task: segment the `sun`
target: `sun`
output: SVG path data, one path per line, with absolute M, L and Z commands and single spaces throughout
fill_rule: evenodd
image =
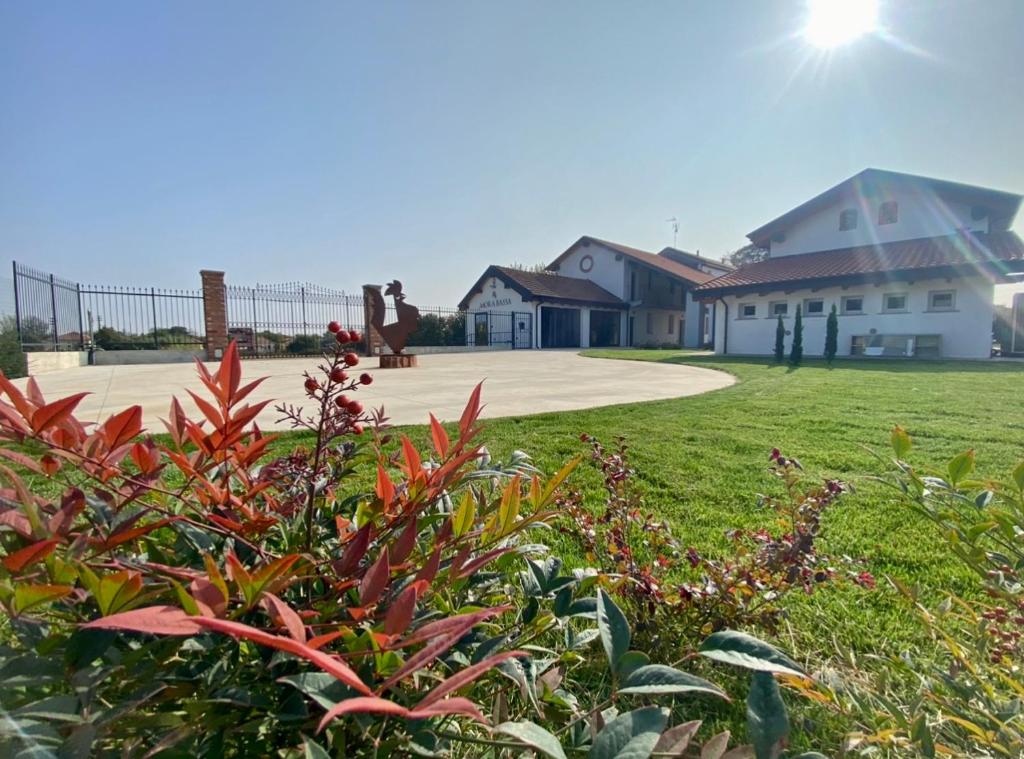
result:
M 878 0 L 807 0 L 807 22 L 803 32 L 804 38 L 813 45 L 822 49 L 831 49 L 853 41 L 878 30 Z

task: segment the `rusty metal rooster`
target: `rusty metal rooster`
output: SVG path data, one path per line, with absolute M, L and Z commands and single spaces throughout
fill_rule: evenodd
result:
M 395 354 L 401 354 L 405 347 L 409 337 L 416 328 L 419 320 L 419 310 L 415 306 L 405 303 L 405 296 L 402 291 L 402 284 L 397 279 L 388 284 L 382 296 L 380 289 L 374 288 L 367 290 L 371 308 L 370 324 L 382 337 L 385 342 Z M 385 296 L 393 296 L 398 321 L 385 325 L 386 306 Z

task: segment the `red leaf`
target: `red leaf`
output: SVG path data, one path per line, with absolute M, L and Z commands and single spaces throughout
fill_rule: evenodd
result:
M 50 454 L 46 454 L 40 458 L 40 464 L 44 473 L 51 477 L 59 471 L 61 466 L 60 460 Z
M 49 427 L 58 425 L 69 416 L 77 405 L 88 393 L 77 393 L 36 409 L 32 414 L 31 423 L 33 431 L 38 434 Z
M 389 608 L 384 624 L 384 632 L 389 635 L 400 635 L 405 632 L 412 620 L 418 593 L 418 586 L 414 583 L 403 590 Z
M 424 476 L 421 459 L 418 451 L 409 439 L 403 434 L 401 438 L 401 443 L 406 464 L 406 474 L 410 481 L 414 481 Z
M 261 601 L 273 617 L 277 617 L 275 622 L 282 625 L 294 639 L 301 643 L 306 643 L 306 636 L 305 625 L 297 613 L 281 599 L 271 593 L 265 593 Z
M 492 550 L 473 560 L 458 569 L 456 576 L 460 578 L 470 575 L 482 567 L 500 556 L 513 550 L 513 547 L 507 546 Z
M 408 659 L 404 663 L 392 676 L 382 684 L 378 690 L 382 692 L 399 682 L 402 678 L 424 667 L 453 646 L 474 626 L 479 622 L 503 612 L 508 607 L 500 607 L 451 618 L 454 623 L 445 630 L 445 634 L 434 637 L 427 645 Z
M 412 518 L 403 531 L 395 543 L 392 557 L 392 561 L 395 565 L 403 563 L 411 553 L 415 545 L 418 529 L 417 522 L 417 518 L 414 513 Z
M 356 532 L 340 558 L 333 567 L 339 576 L 344 577 L 353 574 L 365 555 L 369 545 L 371 525 L 367 524 Z
M 191 617 L 179 608 L 163 605 L 136 609 L 101 618 L 83 625 L 86 628 L 118 629 L 152 634 L 188 636 L 200 633 L 202 628 L 195 622 L 196 618 Z
M 101 427 L 99 431 L 111 450 L 130 441 L 142 431 L 142 406 L 135 405 L 107 419 Z
M 402 646 L 408 646 L 441 635 L 450 633 L 454 629 L 463 627 L 469 622 L 469 628 L 483 620 L 508 610 L 508 605 L 445 618 L 428 623 L 418 628 L 409 636 L 402 641 Z
M 0 389 L 8 395 L 17 411 L 22 415 L 26 422 L 30 421 L 34 411 L 34 407 L 24 396 L 16 386 L 8 380 L 2 371 L 0 371 Z
M 217 381 L 224 390 L 223 400 L 227 403 L 236 401 L 234 396 L 238 390 L 242 373 L 240 360 L 236 341 L 232 340 L 228 345 L 223 355 L 216 377 Z
M 378 497 L 384 505 L 385 509 L 390 505 L 394 498 L 395 490 L 393 483 L 382 465 L 378 463 L 377 481 L 375 491 Z
M 186 416 L 177 398 L 173 396 L 170 408 L 169 420 L 162 420 L 176 446 L 181 447 L 184 442 L 184 432 Z
M 438 701 L 450 693 L 472 682 L 485 672 L 503 661 L 516 656 L 529 656 L 526 651 L 512 651 L 495 655 L 487 658 L 478 663 L 458 672 L 445 680 L 436 687 L 414 707 L 414 710 L 420 710 Z
M 31 524 L 26 516 L 18 509 L 9 509 L 0 513 L 0 524 L 8 527 L 22 537 L 30 540 L 33 536 Z
M 463 438 L 467 436 L 478 417 L 481 409 L 480 402 L 480 398 L 482 387 L 482 382 L 477 384 L 472 392 L 465 408 L 459 422 L 460 431 Z
M 145 535 L 174 521 L 176 518 L 164 518 L 155 522 L 135 528 L 117 532 L 113 534 L 105 541 L 101 543 L 102 550 L 107 550 Z
M 32 458 L 22 453 L 11 449 L 0 447 L 0 455 L 33 472 L 39 474 L 43 474 L 43 468 Z
M 28 566 L 42 560 L 51 553 L 61 541 L 57 538 L 34 543 L 5 556 L 2 560 L 3 566 L 11 572 L 19 572 Z
M 222 591 L 217 585 L 205 578 L 194 578 L 190 584 L 189 591 L 204 616 L 220 617 L 226 609 L 227 601 Z
M 198 408 L 211 423 L 215 429 L 219 429 L 223 427 L 224 421 L 219 412 L 214 406 L 190 390 L 187 390 Z
M 381 698 L 369 696 L 347 699 L 336 704 L 325 714 L 318 727 L 318 732 L 322 731 L 329 723 L 339 716 L 350 713 L 372 713 L 403 717 L 408 718 L 409 710 L 393 702 Z
M 375 603 L 381 596 L 390 578 L 390 567 L 388 547 L 385 545 L 378 559 L 367 571 L 360 584 L 360 604 L 365 606 Z
M 442 459 L 447 455 L 449 444 L 449 439 L 447 434 L 443 427 L 431 412 L 430 419 L 431 432 L 435 449 Z
M 477 721 L 486 724 L 486 720 L 473 703 L 466 698 L 455 697 L 421 708 L 415 708 L 409 712 L 408 719 L 427 719 L 433 717 L 460 714 L 470 717 Z
M 352 688 L 366 695 L 373 695 L 370 690 L 344 662 L 289 638 L 272 635 L 244 624 L 223 620 L 202 617 L 192 619 L 203 627 L 234 636 L 245 638 L 264 645 L 293 654 L 310 662 Z
M 310 648 L 319 649 L 328 643 L 344 635 L 344 631 L 333 631 L 333 632 L 320 635 L 308 640 L 307 644 Z
M 439 569 L 441 556 L 441 546 L 437 546 L 426 563 L 416 575 L 415 580 L 424 582 L 428 586 L 433 582 Z

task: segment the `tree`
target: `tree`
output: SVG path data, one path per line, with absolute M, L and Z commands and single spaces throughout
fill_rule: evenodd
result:
M 803 329 L 801 307 L 802 306 L 798 305 L 796 311 L 793 334 L 789 361 L 792 366 L 799 366 L 802 360 L 803 352 L 802 337 L 803 339 Z
M 513 269 L 526 272 L 535 273 L 540 273 L 555 274 L 558 272 L 551 272 L 547 270 L 547 264 L 542 262 L 528 265 L 517 262 L 515 262 L 506 267 Z
M 777 363 L 782 363 L 784 359 L 785 353 L 784 345 L 785 331 L 782 315 L 780 314 L 778 318 L 775 339 L 774 355 Z
M 726 255 L 724 261 L 737 268 L 764 260 L 768 257 L 768 250 L 751 243 L 740 248 Z
M 833 302 L 826 324 L 826 333 L 824 355 L 828 363 L 831 364 L 835 357 L 837 352 L 838 338 L 838 323 L 837 312 L 835 304 Z
M 0 370 L 9 378 L 15 378 L 25 376 L 26 372 L 26 358 L 19 341 L 14 317 L 7 316 L 0 319 Z

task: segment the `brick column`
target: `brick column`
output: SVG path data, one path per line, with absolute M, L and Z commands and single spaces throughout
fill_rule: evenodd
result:
M 384 352 L 384 340 L 378 331 L 372 326 L 373 304 L 375 300 L 383 301 L 381 285 L 363 285 L 364 307 L 364 333 L 366 344 L 366 356 L 377 356 Z
M 226 294 L 223 271 L 201 270 L 201 274 L 205 327 L 207 360 L 215 360 L 221 357 L 229 342 L 228 335 L 226 300 Z

